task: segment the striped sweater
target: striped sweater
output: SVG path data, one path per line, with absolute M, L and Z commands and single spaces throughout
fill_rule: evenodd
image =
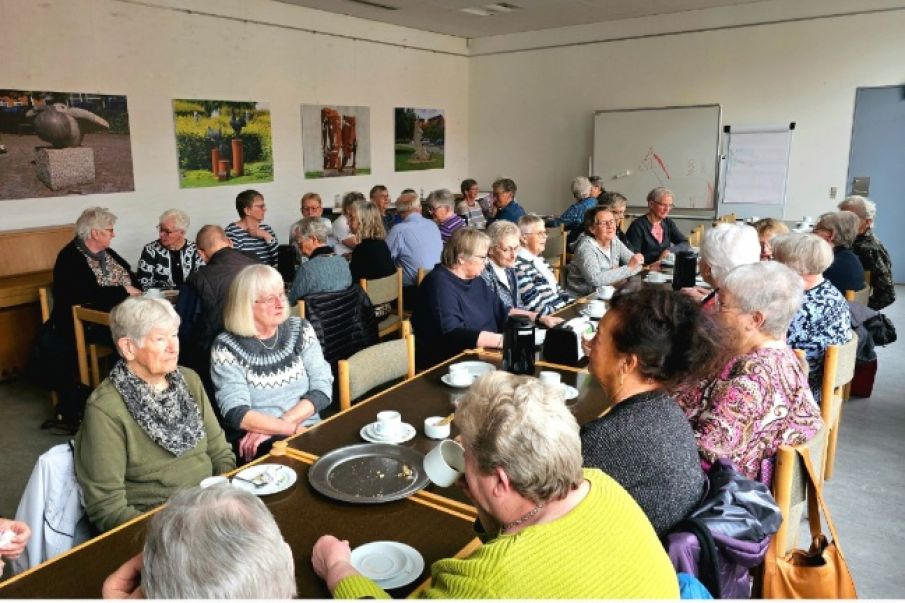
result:
M 584 469 L 584 476 L 592 485 L 587 497 L 563 517 L 548 523 L 530 526 L 513 535 L 501 535 L 487 542 L 465 559 L 442 559 L 433 564 L 431 586 L 420 594 L 420 598 L 466 599 L 610 599 L 631 598 L 654 599 L 679 599 L 679 590 L 675 570 L 644 513 L 627 492 L 610 477 L 595 469 Z M 339 581 L 333 594 L 336 599 L 371 597 L 390 598 L 375 583 L 358 574 Z
M 253 253 L 261 263 L 276 267 L 278 258 L 278 241 L 275 233 L 270 226 L 262 223 L 258 226 L 272 237 L 269 243 L 264 240 L 252 236 L 244 229 L 238 226 L 234 223 L 230 223 L 225 229 L 226 234 L 232 243 L 234 248 L 241 251 Z

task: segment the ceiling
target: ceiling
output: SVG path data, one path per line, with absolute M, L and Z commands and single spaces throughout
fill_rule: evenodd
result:
M 671 14 L 707 8 L 755 3 L 763 0 L 276 0 L 285 3 L 422 30 L 465 38 L 474 38 L 641 17 L 664 14 Z M 474 13 L 489 13 L 482 16 Z

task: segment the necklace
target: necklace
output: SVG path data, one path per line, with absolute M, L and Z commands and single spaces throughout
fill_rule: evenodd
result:
M 512 522 L 504 524 L 501 529 L 501 531 L 505 532 L 522 524 L 539 513 L 544 508 L 545 504 L 543 502 L 537 504 L 535 507 L 517 519 Z
M 256 336 L 256 338 L 259 342 L 266 350 L 271 351 L 275 348 L 278 342 L 279 338 L 279 331 L 278 329 L 273 338 L 274 340 L 272 345 L 270 346 L 267 345 L 264 340 Z

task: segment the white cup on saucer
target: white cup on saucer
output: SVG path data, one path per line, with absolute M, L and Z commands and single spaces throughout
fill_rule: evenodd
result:
M 611 300 L 615 292 L 615 287 L 611 285 L 604 285 L 597 288 L 597 293 L 599 298 L 603 300 Z
M 460 444 L 452 440 L 447 439 L 442 441 L 425 456 L 423 464 L 426 475 L 435 485 L 442 487 L 447 487 L 455 483 L 464 472 L 465 465 L 464 458 L 464 450 Z
M 541 371 L 538 375 L 539 380 L 545 385 L 550 386 L 559 386 L 561 383 L 561 373 L 554 371 Z
M 376 414 L 377 419 L 372 428 L 373 432 L 379 437 L 387 439 L 394 437 L 400 432 L 402 425 L 401 413 L 394 411 L 382 411 Z
M 441 440 L 449 437 L 451 429 L 449 421 L 442 425 L 438 424 L 445 420 L 445 417 L 433 416 L 424 420 L 424 432 L 426 437 L 433 439 Z
M 659 272 L 652 271 L 647 274 L 647 278 L 648 282 L 653 283 L 666 283 L 666 277 L 663 273 Z
M 161 289 L 157 288 L 152 288 L 145 291 L 145 296 L 151 298 L 155 298 L 159 299 L 163 297 Z
M 590 317 L 594 318 L 598 318 L 602 317 L 605 312 L 605 306 L 603 300 L 590 300 L 587 305 L 587 313 Z
M 199 484 L 201 488 L 206 488 L 215 486 L 226 485 L 230 485 L 230 480 L 224 476 L 218 475 L 205 478 Z
M 472 380 L 472 376 L 468 368 L 459 364 L 454 364 L 449 367 L 448 379 L 450 383 L 455 386 L 466 386 L 471 384 Z

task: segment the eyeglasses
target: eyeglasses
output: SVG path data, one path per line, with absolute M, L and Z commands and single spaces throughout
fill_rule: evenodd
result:
M 615 227 L 617 221 L 613 220 L 606 220 L 604 221 L 598 221 L 600 222 L 595 221 L 594 224 L 596 226 L 600 226 Z
M 548 238 L 548 234 L 546 230 L 541 231 L 528 233 L 524 233 L 526 237 L 527 236 L 536 236 L 544 238 Z
M 285 303 L 286 298 L 284 294 L 278 295 L 271 295 L 267 297 L 260 299 L 255 300 L 254 303 L 261 304 L 273 307 Z
M 654 204 L 665 208 L 670 209 L 674 207 L 674 203 L 654 202 Z
M 181 229 L 172 229 L 172 230 L 164 228 L 163 226 L 158 226 L 157 229 L 159 233 L 169 235 L 181 232 L 185 231 Z
M 488 260 L 488 256 L 486 255 L 474 255 L 469 259 L 474 260 L 480 260 L 481 262 L 486 264 Z
M 497 246 L 497 250 L 501 252 L 502 253 L 516 253 L 518 250 L 519 246 L 515 245 L 517 246 Z

